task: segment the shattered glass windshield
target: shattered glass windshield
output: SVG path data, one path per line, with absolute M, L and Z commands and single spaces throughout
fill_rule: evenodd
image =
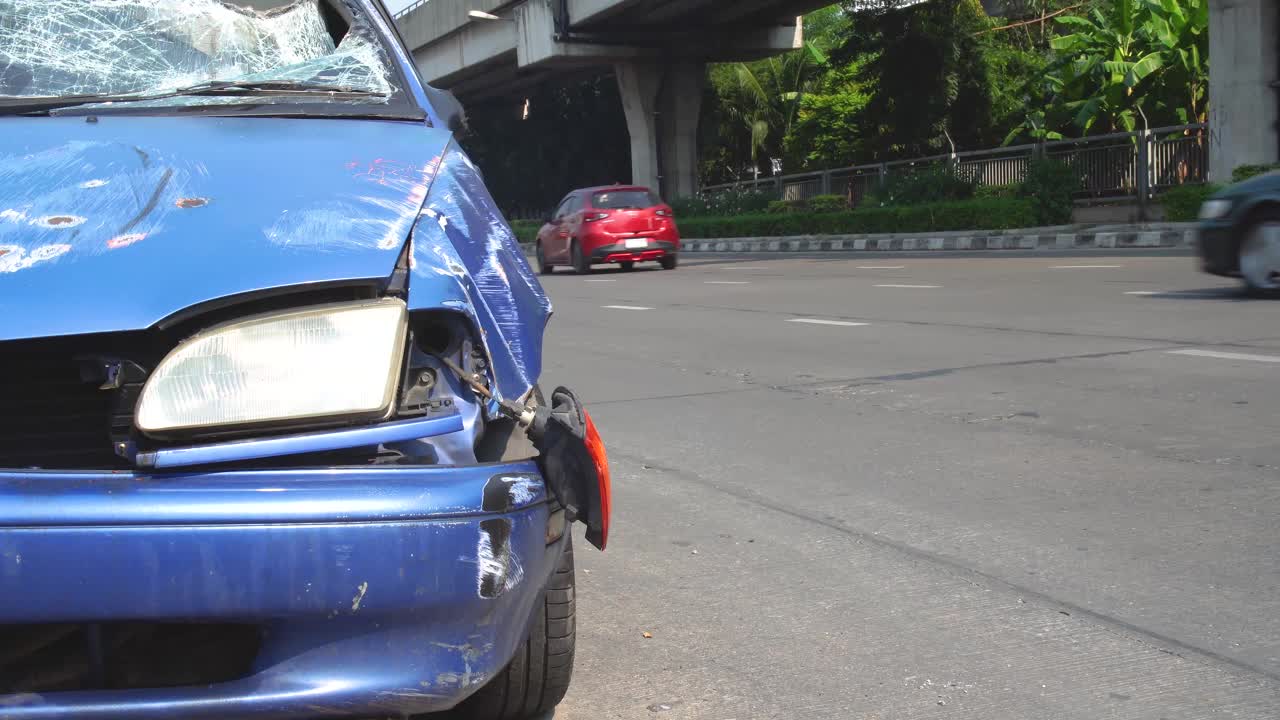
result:
M 255 102 L 318 101 L 313 89 L 351 92 L 342 102 L 385 103 L 395 91 L 389 61 L 381 42 L 365 17 L 342 3 L 325 0 L 0 0 L 0 98 L 106 97 L 168 95 L 212 83 L 243 83 L 255 86 Z M 225 103 L 228 98 L 180 95 L 165 98 L 163 105 Z M 282 91 L 288 87 L 301 91 L 293 95 Z

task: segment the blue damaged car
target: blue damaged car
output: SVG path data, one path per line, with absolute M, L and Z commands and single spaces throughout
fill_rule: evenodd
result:
M 552 307 L 455 135 L 462 115 L 454 100 L 422 83 L 386 9 L 376 0 L 0 0 L 0 718 L 231 718 L 410 717 L 443 711 L 478 720 L 534 717 L 557 704 L 567 690 L 574 652 L 573 522 L 585 523 L 587 540 L 603 549 L 609 529 L 609 477 L 600 437 L 572 391 L 539 389 L 542 336 Z

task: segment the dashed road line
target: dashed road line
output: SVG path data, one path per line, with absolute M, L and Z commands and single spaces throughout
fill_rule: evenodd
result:
M 638 306 L 616 305 L 605 305 L 601 308 L 610 309 L 636 311 L 647 311 L 655 309 L 651 307 Z
M 857 266 L 856 269 L 865 269 L 870 270 L 875 269 L 892 270 L 896 270 L 905 269 L 905 266 Z
M 1124 293 L 1125 295 L 1140 296 L 1153 296 L 1167 294 L 1163 291 L 1128 291 Z
M 1123 265 L 1058 265 L 1054 266 L 1050 266 L 1050 269 L 1114 269 L 1123 268 Z
M 1235 353 L 1192 349 L 1186 349 L 1182 350 L 1177 350 L 1167 351 L 1168 354 L 1202 357 L 1218 359 L 1262 362 L 1273 363 L 1280 363 L 1280 356 L 1261 355 L 1240 353 Z
M 850 327 L 865 326 L 869 323 L 859 322 L 842 321 L 811 318 L 790 318 L 787 322 L 822 325 L 841 326 Z

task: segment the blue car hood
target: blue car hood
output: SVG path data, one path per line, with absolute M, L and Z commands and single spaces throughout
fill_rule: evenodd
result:
M 500 395 L 514 397 L 528 390 L 539 374 L 542 330 L 551 307 L 468 159 L 452 145 L 450 133 L 413 122 L 274 118 L 108 116 L 84 117 L 0 118 L 0 340 L 144 329 L 191 307 L 237 294 L 311 284 L 389 278 L 406 242 L 415 237 L 409 300 L 411 308 L 445 307 L 467 313 L 476 323 L 492 359 Z M 431 186 L 445 175 L 438 191 Z

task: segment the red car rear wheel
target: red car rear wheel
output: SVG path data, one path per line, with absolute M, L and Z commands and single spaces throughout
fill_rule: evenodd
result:
M 589 258 L 585 257 L 578 242 L 575 240 L 572 245 L 571 252 L 571 263 L 576 273 L 581 274 L 589 274 L 591 271 L 591 264 Z

